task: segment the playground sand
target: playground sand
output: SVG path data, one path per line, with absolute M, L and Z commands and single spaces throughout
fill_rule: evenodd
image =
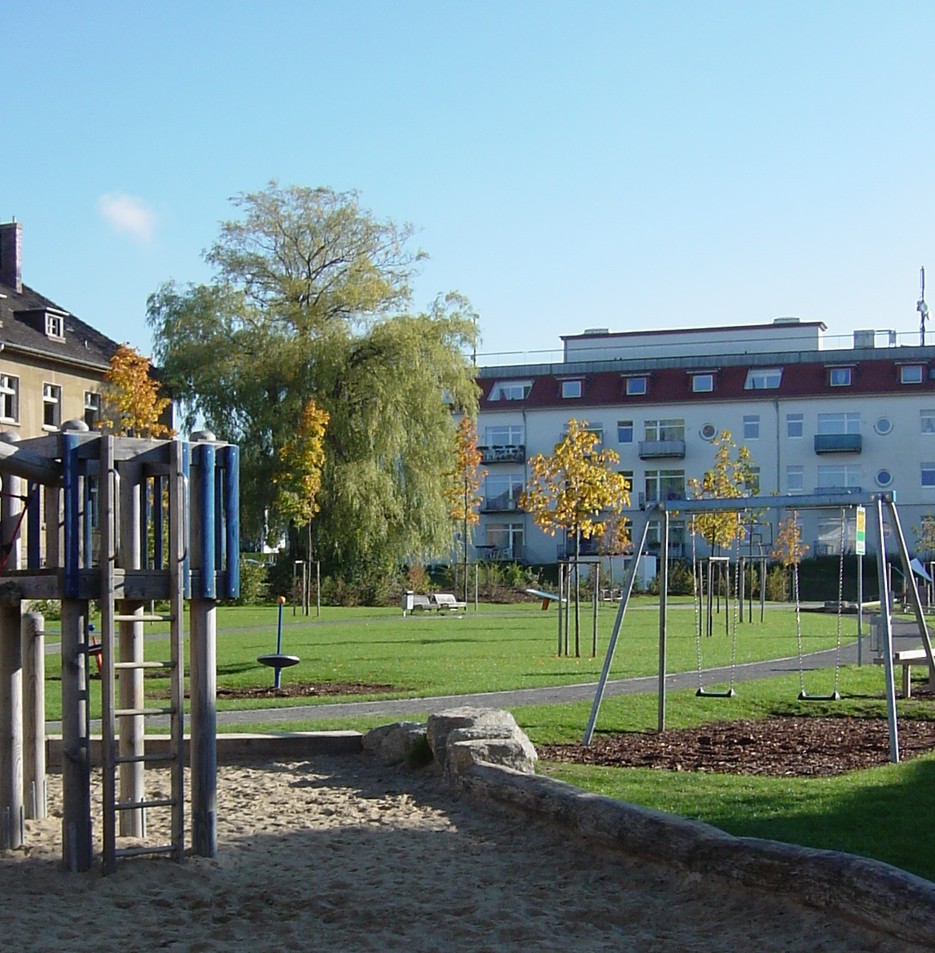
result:
M 412 951 L 639 951 L 645 953 L 726 950 L 907 953 L 914 947 L 785 899 L 749 892 L 720 880 L 679 876 L 666 869 L 589 846 L 564 833 L 454 798 L 437 774 L 382 767 L 360 756 L 343 756 L 298 763 L 246 764 L 219 768 L 218 855 L 213 859 L 190 857 L 181 866 L 160 858 L 125 859 L 114 876 L 102 878 L 99 866 L 87 874 L 71 875 L 61 870 L 60 776 L 49 776 L 50 818 L 28 822 L 26 850 L 0 852 L 0 932 L 8 949 L 28 951 L 123 953 L 130 951 Z M 154 809 L 148 819 L 148 833 L 155 843 L 167 836 Z M 149 797 L 166 790 L 168 778 L 152 771 Z

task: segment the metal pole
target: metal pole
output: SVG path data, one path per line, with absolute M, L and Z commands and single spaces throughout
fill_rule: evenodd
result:
M 897 764 L 899 759 L 897 713 L 896 707 L 891 606 L 889 582 L 886 560 L 882 499 L 878 498 L 876 504 L 878 539 L 879 548 L 877 562 L 881 606 L 880 623 L 883 629 L 883 639 L 887 710 L 889 727 L 890 761 Z
M 659 617 L 659 650 L 658 673 L 658 710 L 657 729 L 661 734 L 665 729 L 666 689 L 666 648 L 667 602 L 669 550 L 668 538 L 669 524 L 669 514 L 665 511 L 662 518 L 661 539 L 661 558 L 659 592 L 660 596 Z

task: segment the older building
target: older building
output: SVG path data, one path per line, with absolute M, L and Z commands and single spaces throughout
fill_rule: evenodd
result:
M 893 332 L 857 331 L 844 340 L 830 338 L 823 323 L 778 318 L 774 323 L 747 326 L 617 333 L 601 328 L 563 337 L 563 359 L 557 363 L 480 368 L 477 375 L 482 394 L 477 433 L 487 471 L 482 518 L 476 537 L 478 554 L 550 564 L 566 550 L 567 542 L 545 535 L 520 508 L 519 497 L 528 475 L 527 462 L 536 453 L 550 454 L 571 419 L 586 420 L 605 445 L 621 454 L 619 467 L 632 483 L 630 510 L 634 516 L 648 501 L 684 499 L 688 481 L 712 467 L 716 436 L 725 429 L 751 452 L 758 494 L 833 495 L 895 491 L 904 531 L 911 547 L 916 537 L 911 528 L 935 513 L 935 347 L 922 343 L 919 334 L 902 340 Z M 817 555 L 852 549 L 854 516 L 836 507 L 802 511 L 803 539 Z M 749 515 L 753 525 L 744 550 L 767 554 L 771 550 L 780 513 Z M 684 518 L 671 519 L 671 552 L 692 555 Z
M 117 344 L 63 308 L 23 283 L 22 224 L 13 222 L 0 224 L 0 429 L 13 431 L 25 438 L 57 430 L 66 419 L 84 419 L 91 427 L 100 416 L 102 380 Z

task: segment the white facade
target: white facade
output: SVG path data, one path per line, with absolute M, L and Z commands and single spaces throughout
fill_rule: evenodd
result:
M 918 344 L 898 345 L 890 332 L 855 331 L 849 347 L 825 348 L 822 324 L 780 319 L 777 323 L 742 327 L 617 334 L 596 330 L 564 338 L 565 361 L 560 364 L 481 368 L 477 377 L 483 391 L 477 433 L 487 471 L 480 525 L 476 533 L 478 555 L 520 559 L 530 563 L 553 563 L 564 547 L 563 540 L 545 535 L 519 507 L 518 499 L 528 475 L 528 460 L 537 453 L 550 454 L 572 417 L 602 433 L 602 445 L 620 453 L 619 469 L 632 481 L 630 508 L 633 517 L 647 500 L 684 498 L 688 479 L 698 478 L 713 465 L 713 438 L 724 429 L 749 450 L 759 476 L 759 495 L 894 491 L 903 529 L 911 549 L 924 516 L 935 515 L 935 347 Z M 840 551 L 842 510 L 834 507 L 799 513 L 810 556 Z M 744 546 L 744 551 L 769 555 L 781 511 L 762 517 Z M 690 557 L 692 543 L 682 520 L 672 517 L 671 552 Z M 849 510 L 845 522 L 845 550 L 853 549 L 854 519 Z

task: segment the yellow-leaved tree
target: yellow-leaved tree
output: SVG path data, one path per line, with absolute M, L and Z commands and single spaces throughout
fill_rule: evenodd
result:
M 477 446 L 477 432 L 474 420 L 466 415 L 461 418 L 455 431 L 454 442 L 455 463 L 447 493 L 450 515 L 454 524 L 459 527 L 462 535 L 463 585 L 463 599 L 468 602 L 468 555 L 469 529 L 479 522 L 479 507 L 483 499 L 478 492 L 482 480 L 486 472 L 481 466 L 482 453 Z
M 531 475 L 519 502 L 521 507 L 531 514 L 539 527 L 553 536 L 559 531 L 574 538 L 575 608 L 575 656 L 580 656 L 579 583 L 580 542 L 582 538 L 602 537 L 611 521 L 629 505 L 629 484 L 623 475 L 612 468 L 619 460 L 619 455 L 611 449 L 596 449 L 600 441 L 599 435 L 588 429 L 586 420 L 569 419 L 565 436 L 555 445 L 552 456 L 536 455 L 529 462 Z
M 715 447 L 714 466 L 704 473 L 701 479 L 693 478 L 686 481 L 694 499 L 727 499 L 742 498 L 755 489 L 755 472 L 749 450 L 744 445 L 738 448 L 729 430 L 722 430 L 713 442 Z M 719 547 L 726 547 L 745 538 L 746 530 L 736 511 L 701 512 L 692 518 L 692 532 L 701 534 L 713 550 Z
M 788 578 L 790 570 L 798 565 L 810 547 L 802 541 L 802 528 L 796 511 L 791 514 L 783 518 L 778 524 L 776 537 L 771 553 L 771 557 L 781 563 L 783 567 L 783 587 L 784 593 L 788 593 Z M 797 592 L 793 591 L 793 598 L 798 601 Z
M 102 416 L 99 424 L 100 430 L 122 436 L 161 438 L 173 436 L 174 432 L 162 419 L 163 413 L 171 402 L 170 398 L 161 396 L 159 383 L 152 378 L 150 360 L 128 345 L 123 343 L 117 349 L 110 360 L 110 367 L 105 375 L 102 396 Z

